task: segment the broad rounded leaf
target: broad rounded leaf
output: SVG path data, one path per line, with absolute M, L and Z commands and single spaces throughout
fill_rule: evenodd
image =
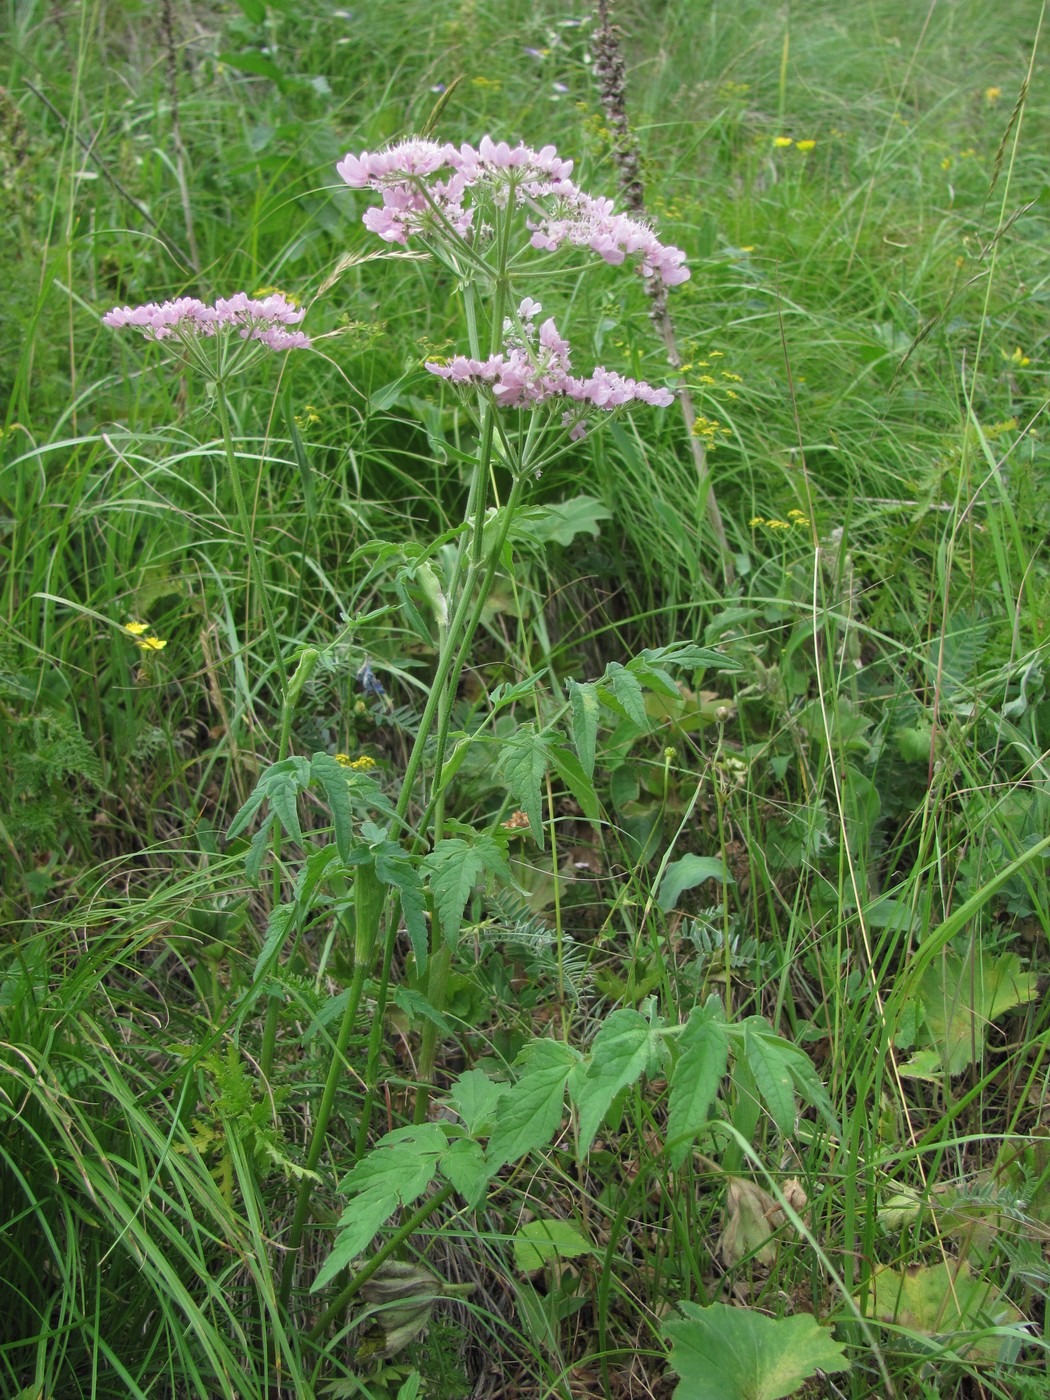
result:
M 841 1345 L 809 1313 L 776 1320 L 750 1310 L 717 1303 L 705 1308 L 686 1302 L 678 1304 L 684 1317 L 668 1321 L 663 1329 L 671 1341 L 670 1366 L 681 1376 L 673 1400 L 784 1400 L 818 1372 L 840 1372 L 850 1369 Z

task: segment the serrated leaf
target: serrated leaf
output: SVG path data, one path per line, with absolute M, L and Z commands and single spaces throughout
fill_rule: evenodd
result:
M 635 676 L 619 663 L 610 663 L 607 668 L 604 680 L 611 689 L 613 695 L 627 717 L 643 731 L 649 730 L 649 722 L 641 684 Z
M 694 1008 L 678 1040 L 679 1057 L 673 1070 L 670 1087 L 667 1131 L 668 1153 L 672 1166 L 679 1167 L 688 1154 L 692 1141 L 707 1121 L 727 1067 L 729 1043 L 722 1006 L 715 996 L 703 1006 Z
M 257 785 L 235 815 L 226 833 L 226 840 L 232 840 L 245 829 L 266 798 L 266 794 L 261 785 Z
M 784 1400 L 819 1371 L 834 1373 L 850 1369 L 842 1348 L 811 1314 L 801 1314 L 776 1320 L 754 1311 L 716 1303 L 706 1308 L 687 1302 L 678 1304 L 683 1317 L 665 1322 L 664 1331 L 671 1341 L 670 1367 L 681 1376 L 673 1400 Z
M 439 1171 L 454 1187 L 470 1208 L 475 1208 L 483 1198 L 487 1184 L 493 1173 L 479 1144 L 468 1138 L 461 1138 L 452 1142 L 440 1161 Z
M 734 884 L 732 877 L 728 875 L 723 861 L 719 858 L 688 854 L 668 866 L 661 880 L 657 896 L 658 907 L 665 913 L 676 907 L 678 899 L 683 892 L 711 879 L 715 879 L 724 884 Z
M 385 1135 L 368 1154 L 357 1163 L 340 1184 L 340 1192 L 352 1196 L 340 1219 L 332 1251 L 312 1285 L 312 1292 L 320 1289 L 369 1245 L 383 1224 L 399 1206 L 412 1204 L 425 1191 L 436 1174 L 439 1160 L 447 1147 L 447 1138 L 440 1126 L 431 1123 L 399 1129 Z
M 664 648 L 645 649 L 640 655 L 647 661 L 658 666 L 672 665 L 689 670 L 709 669 L 725 673 L 737 673 L 743 669 L 742 663 L 711 648 L 692 643 L 674 643 Z M 756 615 L 754 610 L 739 610 L 741 616 L 730 621 L 746 620 Z
M 497 1102 L 506 1087 L 494 1081 L 480 1069 L 473 1069 L 463 1073 L 450 1088 L 448 1096 L 449 1104 L 462 1120 L 468 1133 L 473 1136 L 489 1132 Z
M 257 981 L 276 958 L 287 937 L 296 915 L 297 909 L 295 904 L 287 903 L 278 906 L 270 912 L 263 944 L 256 962 L 253 974 L 253 981 Z
M 519 1229 L 513 1241 L 513 1248 L 515 1267 L 519 1272 L 528 1275 L 559 1261 L 596 1253 L 595 1249 L 578 1228 L 568 1221 L 557 1219 L 541 1219 L 528 1222 Z
M 518 804 L 528 817 L 533 836 L 542 849 L 545 843 L 542 815 L 541 791 L 548 764 L 547 741 L 526 724 L 502 747 L 499 758 L 499 765 L 507 785 Z
M 466 904 L 485 866 L 484 853 L 460 838 L 447 838 L 438 842 L 422 863 L 429 876 L 428 882 L 440 922 L 443 937 L 452 945 L 457 941 Z
M 658 694 L 677 700 L 681 698 L 681 694 L 671 677 L 662 669 L 653 665 L 647 656 L 643 654 L 627 662 L 627 669 L 642 683 Z
M 646 1018 L 634 1010 L 623 1008 L 612 1013 L 603 1024 L 594 1040 L 586 1073 L 574 1075 L 573 1097 L 579 1111 L 579 1150 L 581 1157 L 589 1151 L 598 1130 L 616 1095 L 639 1078 L 648 1063 L 653 1046 L 653 1030 Z
M 775 1043 L 777 1038 L 763 1032 L 761 1026 L 745 1023 L 744 1032 L 745 1057 L 761 1098 L 781 1133 L 787 1136 L 793 1131 L 795 1119 L 795 1104 L 792 1079 L 784 1055 Z
M 565 1085 L 570 1071 L 579 1058 L 577 1053 L 560 1041 L 543 1040 L 534 1042 L 523 1052 L 524 1070 L 517 1082 L 505 1089 L 496 1106 L 496 1123 L 488 1143 L 487 1156 L 494 1172 L 510 1161 L 520 1160 L 527 1152 L 547 1145 L 553 1138 L 563 1117 Z
M 269 817 L 257 831 L 251 840 L 245 859 L 245 870 L 248 881 L 253 885 L 257 883 L 265 857 L 269 848 L 270 837 L 274 823 L 274 817 Z
M 601 821 L 597 796 L 591 779 L 585 772 L 580 761 L 572 751 L 559 745 L 551 745 L 548 751 L 551 764 L 580 807 L 587 819 L 596 825 Z
M 317 1292 L 368 1247 L 385 1222 L 401 1205 L 401 1196 L 388 1187 L 363 1192 L 357 1195 L 341 1216 L 332 1250 L 314 1281 L 310 1292 Z
M 417 967 L 420 974 L 425 971 L 428 959 L 428 929 L 425 917 L 425 903 L 422 883 L 416 867 L 393 843 L 387 843 L 392 849 L 388 852 L 382 849 L 376 852 L 375 865 L 376 875 L 381 882 L 398 890 L 401 898 L 401 907 Z
M 332 813 L 336 845 L 340 856 L 344 861 L 348 860 L 353 841 L 352 807 L 348 786 L 347 771 L 333 756 L 323 752 L 313 754 L 311 762 L 311 778 L 319 782 L 325 794 Z
M 592 683 L 580 683 L 570 679 L 568 685 L 572 721 L 573 741 L 583 769 L 589 778 L 593 779 L 596 753 L 596 743 L 600 704 L 596 686 Z

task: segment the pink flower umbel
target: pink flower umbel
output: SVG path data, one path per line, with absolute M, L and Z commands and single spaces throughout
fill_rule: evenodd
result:
M 212 377 L 240 371 L 256 357 L 251 351 L 265 349 L 280 351 L 310 347 L 310 338 L 300 330 L 288 329 L 300 323 L 306 313 L 278 292 L 257 300 L 242 292 L 208 305 L 195 298 L 185 297 L 159 304 L 149 303 L 135 307 L 114 308 L 102 317 L 103 324 L 113 328 L 132 327 L 149 339 L 170 342 Z
M 559 333 L 552 317 L 543 322 L 537 333 L 533 321 L 543 308 L 531 298 L 524 299 L 517 310 L 520 328 L 512 321 L 505 322 L 503 351 L 483 360 L 457 355 L 446 363 L 426 362 L 427 370 L 457 386 L 483 388 L 501 408 L 546 406 L 563 411 L 562 423 L 573 441 L 586 435 L 586 418 L 597 410 L 609 412 L 635 400 L 662 408 L 674 402 L 671 391 L 597 367 L 587 379 L 571 375 L 570 345 Z
M 662 243 L 649 225 L 615 211 L 611 200 L 589 197 L 572 182 L 573 161 L 561 159 L 552 145 L 535 150 L 522 144 L 513 147 L 484 136 L 476 149 L 467 143 L 458 147 L 421 140 L 409 140 L 380 153 L 348 154 L 335 168 L 349 186 L 379 192 L 383 203 L 364 212 L 364 225 L 386 241 L 405 244 L 415 236 L 434 244 L 451 234 L 476 253 L 491 228 L 474 210 L 488 202 L 503 210 L 511 202 L 523 211 L 532 247 L 553 253 L 564 243 L 590 250 L 612 265 L 636 258 L 639 272 L 673 287 L 689 278 L 682 250 Z

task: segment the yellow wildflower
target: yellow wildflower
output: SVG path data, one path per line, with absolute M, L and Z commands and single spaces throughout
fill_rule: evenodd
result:
M 1004 360 L 1019 367 L 1024 367 L 1030 365 L 1030 358 L 1024 354 L 1018 345 L 1011 355 L 1007 355 L 1005 351 L 1000 352 Z
M 796 149 L 800 152 L 807 153 L 815 148 L 816 141 L 812 139 L 799 140 L 796 144 Z
M 756 515 L 749 520 L 749 527 L 754 528 L 765 525 L 767 523 L 764 517 Z
M 793 138 L 782 136 L 773 137 L 773 147 L 779 149 L 790 148 L 794 143 Z
M 353 759 L 348 753 L 337 753 L 335 757 L 340 766 L 356 771 L 368 771 L 376 767 L 376 760 L 369 755 L 363 754 Z
M 1001 88 L 997 86 L 990 86 L 984 90 L 984 96 L 985 100 L 988 105 L 995 105 L 999 100 L 1001 96 Z
M 706 374 L 702 374 L 698 376 L 698 382 L 702 384 L 712 385 L 716 382 L 713 376 Z
M 794 520 L 795 519 L 805 519 L 804 512 L 796 508 L 787 512 L 788 519 Z
M 163 650 L 167 646 L 167 641 L 151 635 L 140 637 L 137 641 L 137 646 L 142 650 L 148 652 L 154 652 Z
M 941 162 L 941 169 L 945 171 L 950 170 L 952 162 L 950 157 L 944 157 Z
M 139 637 L 149 631 L 149 624 L 140 621 L 130 620 L 124 624 L 124 630 L 133 637 Z

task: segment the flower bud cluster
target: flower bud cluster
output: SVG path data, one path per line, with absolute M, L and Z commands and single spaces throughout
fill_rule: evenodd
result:
M 571 374 L 570 345 L 559 333 L 552 317 L 535 329 L 535 318 L 542 310 L 541 304 L 527 297 L 519 306 L 517 322 L 509 320 L 504 323 L 504 350 L 484 360 L 458 355 L 445 363 L 427 362 L 426 369 L 458 386 L 483 386 L 490 391 L 496 403 L 505 407 L 535 406 L 553 401 L 578 406 L 568 408 L 563 421 L 574 441 L 585 436 L 584 414 L 595 409 L 609 411 L 635 400 L 664 408 L 674 400 L 671 392 L 599 367 L 586 379 Z
M 571 179 L 573 162 L 561 159 L 552 145 L 537 151 L 522 144 L 513 147 L 484 136 L 478 146 L 439 144 L 421 139 L 410 140 L 378 153 L 348 154 L 336 167 L 342 179 L 353 188 L 370 188 L 381 195 L 383 204 L 368 209 L 362 219 L 368 229 L 387 241 L 405 245 L 411 237 L 452 232 L 465 241 L 478 233 L 474 217 L 477 200 L 485 195 L 502 208 L 510 198 L 525 210 L 532 247 L 550 252 L 565 244 L 589 249 L 614 266 L 634 257 L 643 277 L 657 277 L 668 287 L 686 281 L 690 275 L 682 250 L 662 243 L 646 223 L 615 211 L 611 200 L 587 196 Z
M 149 303 L 135 307 L 115 308 L 102 317 L 103 323 L 112 328 L 132 327 L 140 330 L 147 338 L 161 340 L 174 337 L 183 341 L 201 336 L 210 337 L 225 331 L 236 330 L 242 339 L 257 341 L 269 348 L 277 351 L 310 347 L 310 339 L 304 332 L 286 329 L 300 322 L 306 313 L 277 292 L 262 299 L 252 299 L 242 292 L 228 298 L 218 298 L 212 306 L 192 297 L 184 297 L 162 303 Z

